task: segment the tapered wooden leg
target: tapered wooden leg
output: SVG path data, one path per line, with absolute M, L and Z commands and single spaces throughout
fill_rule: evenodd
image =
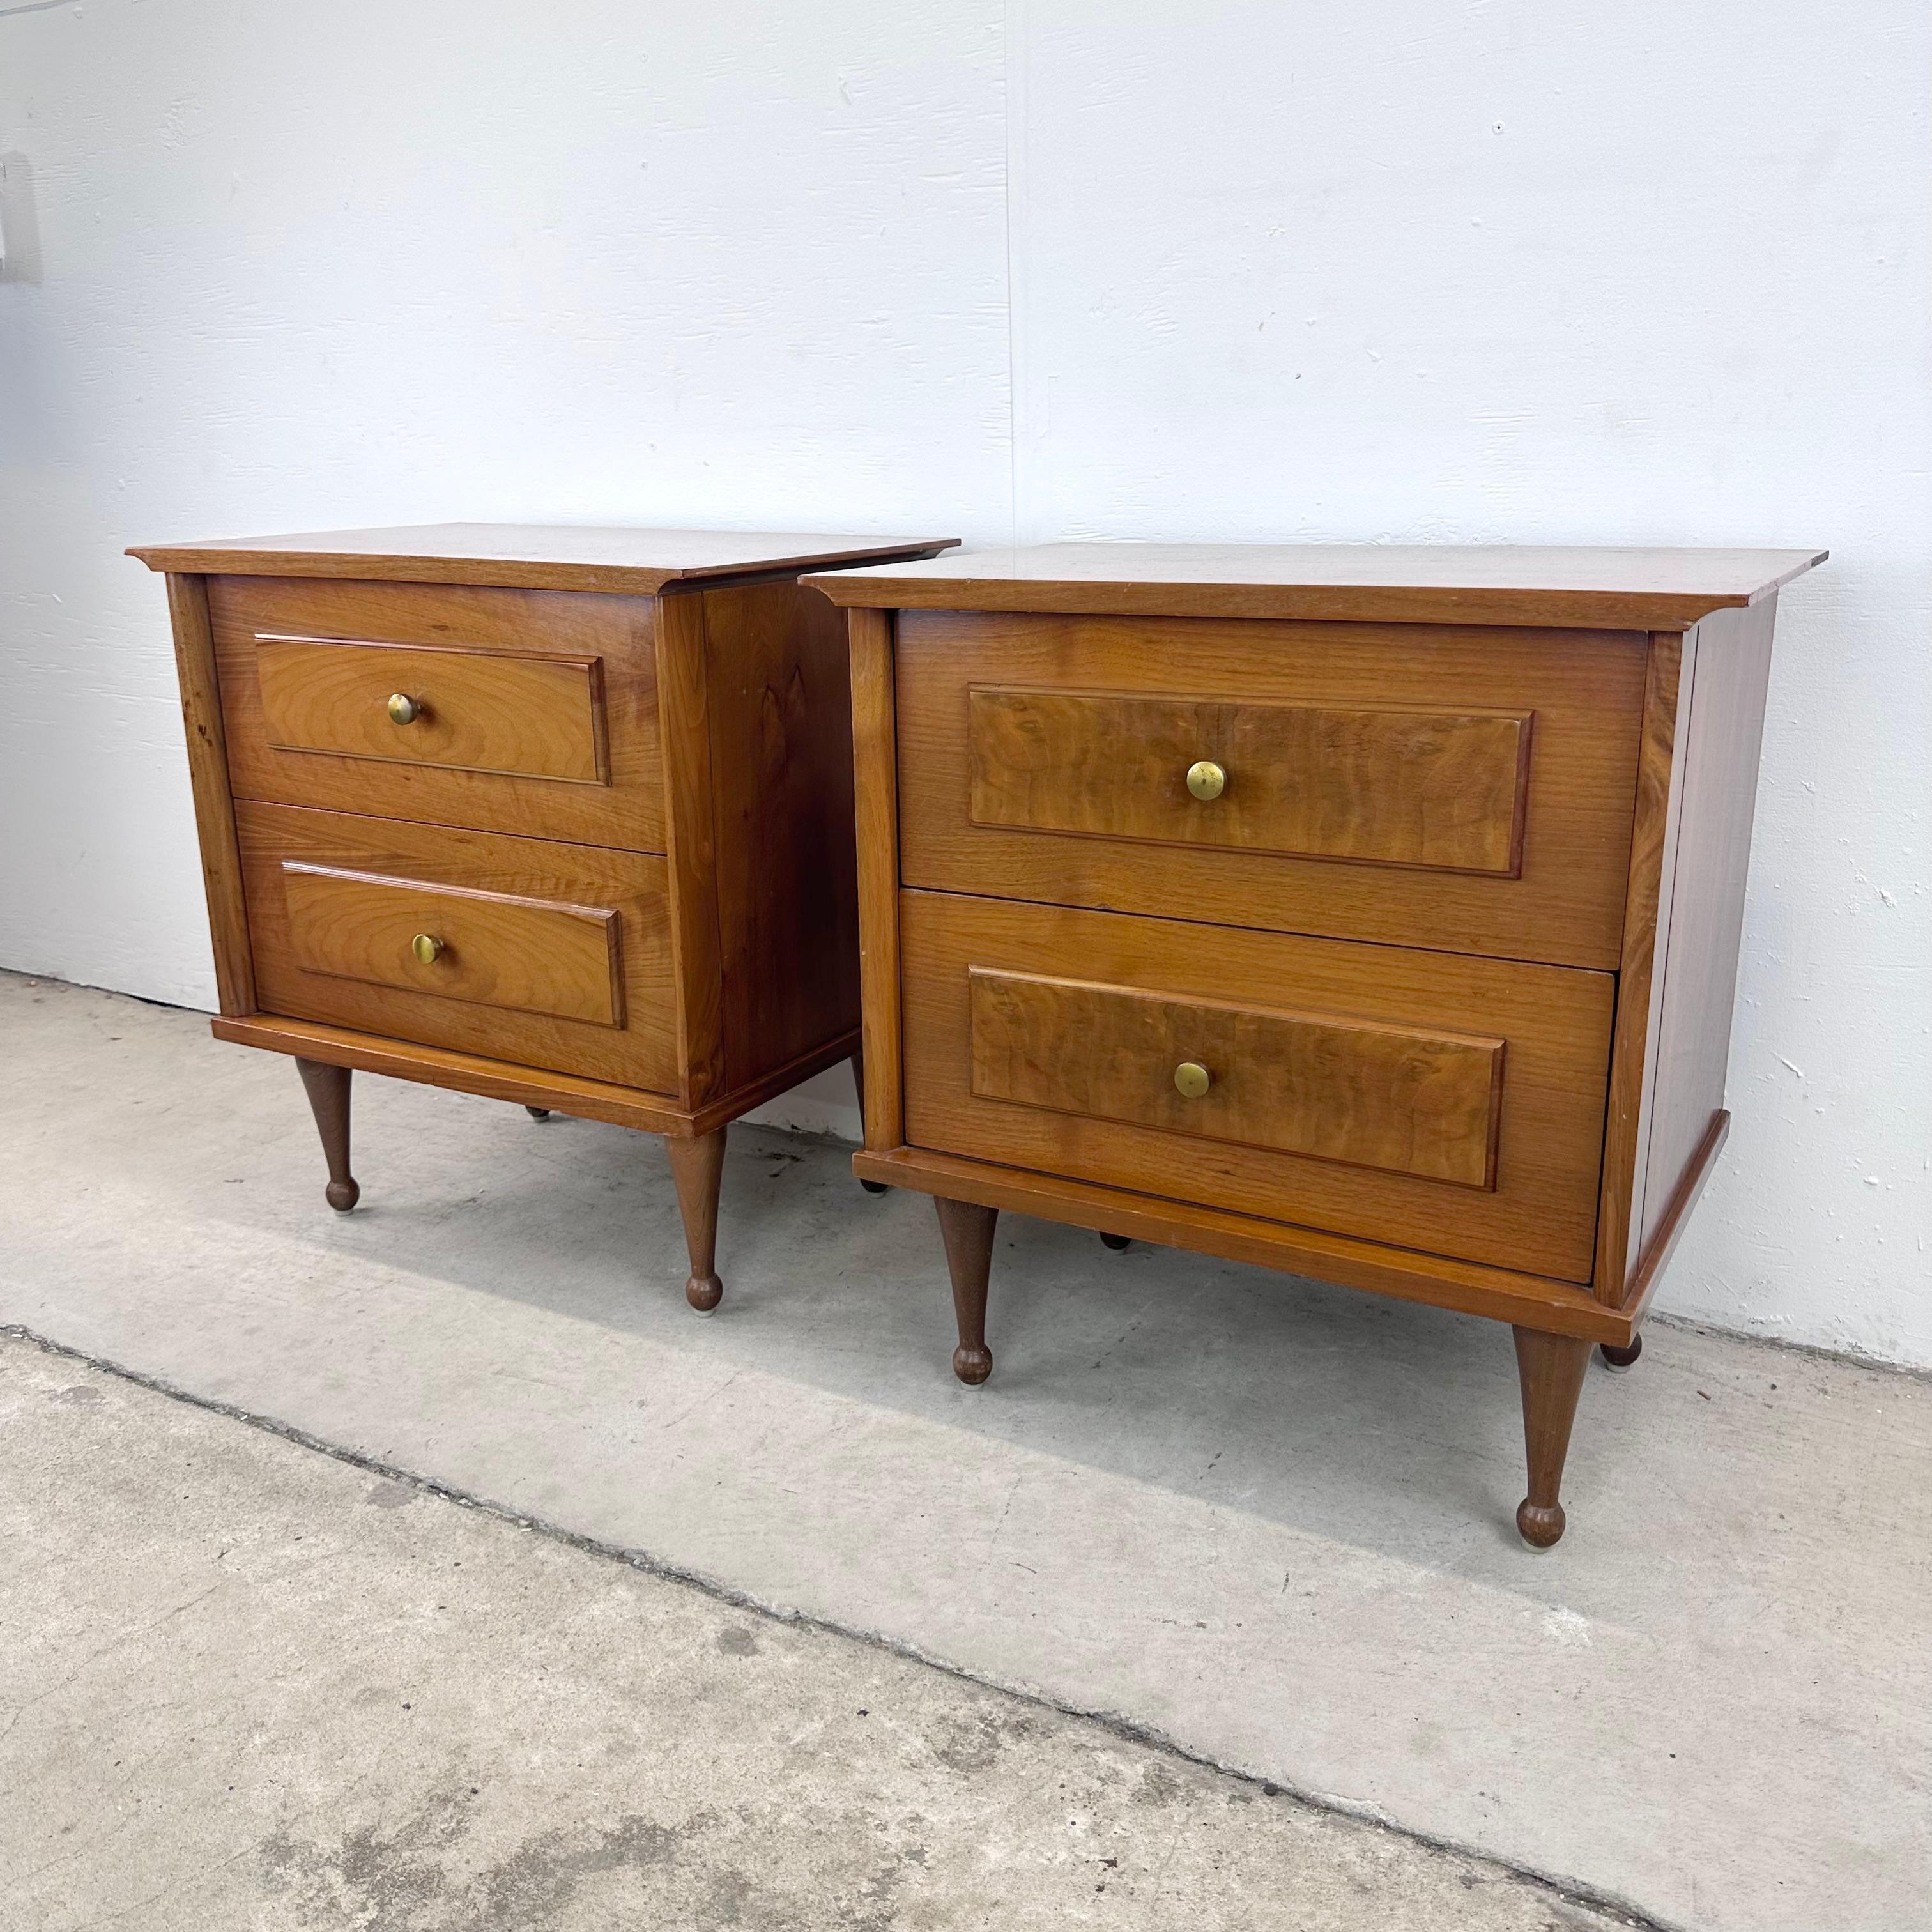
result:
M 706 1135 L 667 1139 L 668 1152 L 686 1238 L 691 1270 L 686 1290 L 691 1306 L 703 1313 L 715 1310 L 722 1298 L 722 1285 L 715 1270 L 716 1234 L 727 1130 L 722 1126 Z
M 312 1061 L 297 1057 L 296 1063 L 322 1142 L 330 1178 L 326 1189 L 326 1198 L 332 1208 L 344 1214 L 354 1208 L 359 1198 L 359 1186 L 350 1171 L 351 1071 L 348 1067 Z
M 854 1051 L 850 1057 L 850 1064 L 855 1082 L 862 1134 L 865 1124 L 866 1106 L 865 1068 L 862 1046 Z M 886 1184 L 868 1178 L 861 1180 L 861 1186 L 868 1192 L 878 1195 L 890 1191 Z
M 1622 1372 L 1634 1366 L 1642 1352 L 1642 1335 L 1635 1335 L 1627 1348 L 1618 1348 L 1607 1343 L 1600 1345 L 1600 1351 L 1606 1368 L 1613 1372 Z
M 1572 1427 L 1592 1347 L 1587 1340 L 1516 1327 L 1514 1330 L 1522 1406 L 1528 1478 L 1528 1494 L 1516 1510 L 1516 1523 L 1524 1541 L 1534 1550 L 1546 1549 L 1562 1538 L 1566 1522 L 1558 1493 Z
M 993 1360 L 985 1342 L 984 1328 L 992 1249 L 998 1210 L 936 1196 L 934 1201 L 946 1250 L 952 1284 L 958 1339 L 952 1360 L 956 1376 L 968 1385 L 982 1384 L 990 1375 Z

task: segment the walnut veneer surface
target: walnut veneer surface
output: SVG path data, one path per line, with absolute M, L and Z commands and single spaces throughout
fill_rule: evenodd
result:
M 961 554 L 806 579 L 850 610 L 868 1132 L 859 1172 L 938 1196 L 961 1330 L 955 1368 L 970 1382 L 991 1372 L 983 1324 L 992 1217 L 1001 1207 L 1308 1274 L 1508 1321 L 1516 1328 L 1530 1478 L 1517 1528 L 1537 1547 L 1563 1533 L 1558 1485 L 1588 1347 L 1627 1365 L 1648 1300 L 1726 1134 L 1725 1070 L 1776 591 L 1823 557 L 1816 551 L 1074 544 Z
M 296 1056 L 325 1147 L 331 1204 L 346 1210 L 360 1192 L 349 1171 L 349 1070 L 359 1068 L 611 1120 L 666 1134 L 691 1250 L 691 1300 L 716 1306 L 715 1224 L 725 1124 L 860 1046 L 849 694 L 842 620 L 800 569 L 932 556 L 941 543 L 797 535 L 448 525 L 160 547 L 132 553 L 166 574 L 220 998 L 218 1036 Z

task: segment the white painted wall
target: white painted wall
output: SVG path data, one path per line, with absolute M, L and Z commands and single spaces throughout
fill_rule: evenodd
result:
M 1702 5 L 1367 0 L 1352 7 L 1043 0 L 640 6 L 620 0 L 345 0 L 307 8 L 232 0 L 0 3 L 0 202 L 10 250 L 0 297 L 0 962 L 181 1002 L 213 999 L 160 588 L 118 552 L 129 541 L 453 517 L 948 530 L 977 540 L 1124 536 L 1828 544 L 1834 562 L 1786 594 L 1774 682 L 1732 1064 L 1732 1139 L 1664 1291 L 1665 1306 L 1723 1324 L 1932 1364 L 1932 909 L 1928 904 L 1932 578 L 1932 328 L 1928 308 L 1932 21 L 1921 0 L 1705 0 Z M 808 1124 L 854 1124 L 829 1080 L 776 1112 Z

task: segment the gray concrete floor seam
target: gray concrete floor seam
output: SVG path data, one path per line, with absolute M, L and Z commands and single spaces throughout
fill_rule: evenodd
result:
M 1643 1912 L 1630 1902 L 1444 1838 L 1411 1828 L 1372 1808 L 1353 1806 L 1199 1753 L 1157 1730 L 1120 1712 L 1079 1706 L 965 1667 L 885 1633 L 842 1624 L 794 1608 L 771 1604 L 715 1576 L 694 1571 L 642 1550 L 615 1544 L 316 1435 L 292 1424 L 194 1391 L 110 1359 L 97 1357 L 16 1323 L 0 1323 L 0 1334 L 217 1418 L 251 1429 L 460 1509 L 473 1510 L 573 1551 L 694 1591 L 731 1608 L 861 1645 L 968 1684 L 1088 1726 L 1120 1740 L 1252 1786 L 1265 1798 L 1286 1797 L 1306 1809 L 1372 1828 L 1420 1850 L 1453 1856 L 1536 1887 L 1556 1904 L 1593 1914 L 1596 1921 L 1642 1932 L 1688 1932 L 1688 1928 Z

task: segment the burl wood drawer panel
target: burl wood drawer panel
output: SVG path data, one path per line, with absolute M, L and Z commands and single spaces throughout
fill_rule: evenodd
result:
M 237 820 L 259 997 L 265 1011 L 665 1093 L 676 1088 L 674 1016 L 665 861 L 658 855 L 584 847 L 278 806 L 238 803 Z
M 645 850 L 665 846 L 652 598 L 574 592 L 345 580 L 226 577 L 208 579 L 208 596 L 235 796 Z
M 978 1096 L 1484 1188 L 1492 1182 L 1504 1046 L 1500 1039 L 1132 990 L 1105 984 L 974 967 L 968 970 L 973 1092 Z M 1187 1067 L 1200 1090 L 1184 1092 L 1175 1084 L 1176 1067 Z
M 898 619 L 897 688 L 902 878 L 910 885 L 1547 961 L 1608 968 L 1620 956 L 1642 694 L 1645 640 L 1623 633 L 903 611 Z M 1190 770 L 1206 764 L 1210 796 L 1190 790 Z
M 900 896 L 908 1144 L 1581 1282 L 1592 1269 L 1615 980 L 1603 973 L 908 890 Z M 1208 1075 L 1206 1090 L 1190 1096 L 1174 1084 L 1184 1062 Z

